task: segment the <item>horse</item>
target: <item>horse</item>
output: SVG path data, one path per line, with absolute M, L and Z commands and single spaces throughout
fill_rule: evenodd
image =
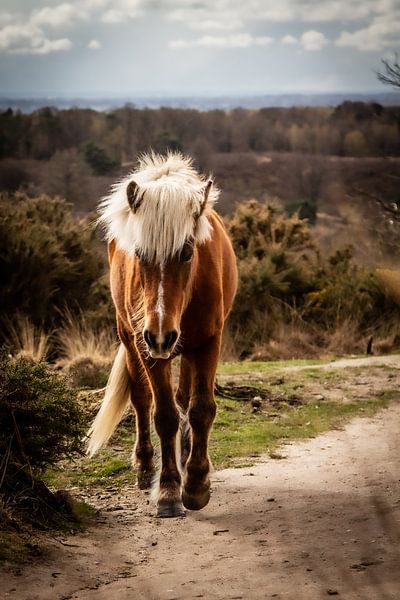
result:
M 184 515 L 186 510 L 199 510 L 208 504 L 210 497 L 210 462 L 208 454 L 209 435 L 216 413 L 214 385 L 224 323 L 232 306 L 237 286 L 237 272 L 235 254 L 221 218 L 213 208 L 220 191 L 194 168 L 192 160 L 178 153 L 159 155 L 153 153 L 141 156 L 137 169 L 112 187 L 111 193 L 100 202 L 99 222 L 105 229 L 108 246 L 111 293 L 116 312 L 117 329 L 120 343 L 112 368 L 100 409 L 89 431 L 88 452 L 91 457 L 108 441 L 131 401 L 136 412 L 136 442 L 134 452 L 139 489 L 149 488 L 155 476 L 154 452 L 151 437 L 152 419 L 160 440 L 161 462 L 156 495 L 157 517 L 174 517 Z M 172 380 L 171 361 L 179 355 L 180 359 L 179 383 L 175 395 Z

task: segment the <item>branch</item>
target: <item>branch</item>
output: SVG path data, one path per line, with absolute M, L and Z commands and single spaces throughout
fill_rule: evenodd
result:
M 398 55 L 396 52 L 393 63 L 391 63 L 386 59 L 382 59 L 381 61 L 384 67 L 384 72 L 378 72 L 376 73 L 378 80 L 384 84 L 389 85 L 396 87 L 400 87 L 400 67 Z
M 391 205 L 387 205 L 382 198 L 359 188 L 352 186 L 351 190 L 355 193 L 362 195 L 372 200 L 388 215 L 394 220 L 400 223 L 400 214 L 396 203 L 392 203 Z

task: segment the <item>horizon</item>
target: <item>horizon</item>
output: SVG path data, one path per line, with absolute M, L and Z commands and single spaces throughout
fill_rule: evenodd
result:
M 306 90 L 298 91 L 294 90 L 249 92 L 237 90 L 238 91 L 224 92 L 204 91 L 197 93 L 186 91 L 152 91 L 140 90 L 131 92 L 117 93 L 113 93 L 109 91 L 87 92 L 84 91 L 73 93 L 49 91 L 37 92 L 30 91 L 20 92 L 15 92 L 11 91 L 7 92 L 0 91 L 0 99 L 43 99 L 47 98 L 64 99 L 73 99 L 92 100 L 97 98 L 106 99 L 119 99 L 131 97 L 143 99 L 150 98 L 231 98 L 241 97 L 246 98 L 271 97 L 294 96 L 310 96 L 314 97 L 335 96 L 367 96 L 371 95 L 390 96 L 400 96 L 400 92 L 395 89 L 381 87 L 364 90 L 336 89 L 321 91 Z

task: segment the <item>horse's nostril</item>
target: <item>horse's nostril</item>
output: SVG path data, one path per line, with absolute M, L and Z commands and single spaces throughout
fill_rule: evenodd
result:
M 149 330 L 145 330 L 143 334 L 144 339 L 149 348 L 155 348 L 156 346 L 156 336 L 153 335 Z
M 176 341 L 178 337 L 178 332 L 175 330 L 169 331 L 171 332 L 166 333 L 164 341 L 162 345 L 163 350 L 165 351 L 169 349 L 173 346 Z

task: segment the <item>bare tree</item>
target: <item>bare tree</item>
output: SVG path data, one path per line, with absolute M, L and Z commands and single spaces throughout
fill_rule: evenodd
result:
M 400 70 L 399 57 L 397 53 L 396 53 L 392 62 L 386 59 L 381 60 L 383 67 L 382 71 L 378 71 L 377 74 L 378 79 L 384 84 L 393 86 L 394 87 L 400 87 Z

